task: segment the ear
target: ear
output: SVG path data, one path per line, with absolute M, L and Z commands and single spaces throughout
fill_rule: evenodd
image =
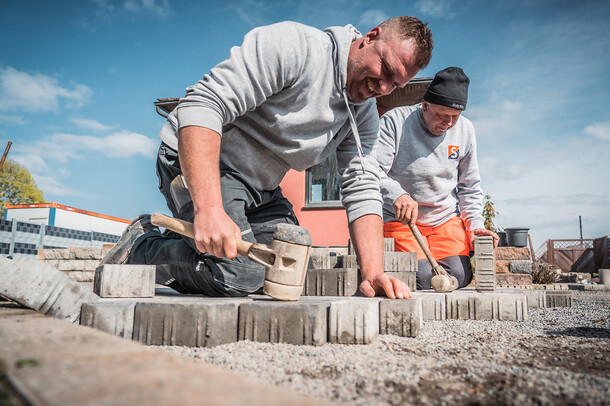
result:
M 364 36 L 364 43 L 368 44 L 369 43 L 373 42 L 379 39 L 381 34 L 382 28 L 378 27 L 376 27 L 372 29 Z

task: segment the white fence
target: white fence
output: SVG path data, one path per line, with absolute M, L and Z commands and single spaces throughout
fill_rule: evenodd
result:
M 61 248 L 74 247 L 90 247 L 94 248 L 101 247 L 105 244 L 115 244 L 121 236 L 91 231 L 85 231 L 69 229 L 61 227 L 38 224 L 14 220 L 10 221 L 0 219 L 0 255 L 13 257 L 23 255 L 32 256 L 36 256 L 39 249 Z

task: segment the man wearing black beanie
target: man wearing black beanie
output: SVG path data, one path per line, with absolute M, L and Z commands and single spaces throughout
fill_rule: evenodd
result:
M 381 189 L 384 201 L 384 238 L 394 238 L 396 251 L 418 252 L 417 289 L 429 289 L 432 276 L 431 267 L 424 254 L 406 224 L 417 225 L 437 262 L 445 268 L 449 274 L 457 278 L 459 287 L 466 287 L 472 281 L 472 270 L 469 257 L 475 235 L 491 235 L 496 246 L 499 239 L 496 234 L 483 228 L 483 198 L 477 161 L 475 132 L 472 123 L 460 114 L 467 106 L 469 79 L 460 67 L 449 67 L 437 73 L 426 91 L 421 104 L 400 107 L 389 111 L 381 118 L 379 138 L 376 145 L 376 156 L 381 168 Z

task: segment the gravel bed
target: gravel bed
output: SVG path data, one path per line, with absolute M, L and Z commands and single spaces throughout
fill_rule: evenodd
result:
M 574 292 L 573 307 L 532 310 L 527 321 L 425 321 L 417 339 L 383 335 L 370 345 L 347 345 L 327 344 L 318 347 L 248 342 L 244 341 L 210 348 L 157 347 L 175 355 L 185 356 L 248 376 L 313 397 L 348 405 L 397 405 L 402 404 L 425 405 L 431 404 L 448 405 L 479 404 L 524 405 L 610 405 L 610 293 Z

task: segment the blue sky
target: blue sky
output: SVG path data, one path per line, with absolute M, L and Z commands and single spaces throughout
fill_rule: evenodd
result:
M 0 0 L 0 147 L 3 152 L 8 141 L 14 142 L 9 157 L 29 168 L 48 201 L 128 219 L 142 213 L 168 210 L 156 186 L 155 155 L 159 142 L 157 135 L 164 121 L 155 111 L 153 103 L 158 97 L 176 97 L 227 56 L 231 46 L 239 45 L 245 33 L 255 27 L 289 19 L 319 28 L 351 23 L 364 33 L 383 20 L 396 15 L 413 15 L 430 24 L 435 44 L 432 61 L 418 76 L 431 76 L 447 66 L 461 66 L 471 79 L 468 108 L 464 114 L 474 122 L 477 133 L 483 190 L 491 195 L 497 210 L 496 225 L 507 227 L 528 227 L 536 248 L 548 238 L 579 238 L 578 216 L 582 216 L 584 239 L 610 235 L 610 35 L 610 1 L 486 0 L 349 1 L 290 0 L 278 1 L 224 1 L 120 0 L 42 1 Z

